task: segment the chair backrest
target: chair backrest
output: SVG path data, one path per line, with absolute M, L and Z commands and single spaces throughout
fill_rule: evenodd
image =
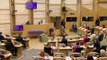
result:
M 64 58 L 60 57 L 54 57 L 54 60 L 66 60 Z
M 39 56 L 35 56 L 34 59 L 35 60 L 46 60 L 44 58 Z
M 81 57 L 77 57 L 73 60 L 87 60 L 87 58 Z
M 107 57 L 100 57 L 96 60 L 107 60 Z

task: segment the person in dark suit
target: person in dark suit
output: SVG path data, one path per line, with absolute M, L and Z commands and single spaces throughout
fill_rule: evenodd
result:
M 51 33 L 54 32 L 54 28 L 52 26 L 49 30 L 49 34 L 51 37 Z
M 94 34 L 95 29 L 93 25 L 91 29 L 91 34 Z
M 95 22 L 96 27 L 97 26 L 100 26 L 100 22 L 99 17 Z
M 8 39 L 5 46 L 7 48 L 5 49 L 9 51 L 15 56 L 16 56 L 17 50 L 17 49 L 14 45 L 14 44 L 11 39 Z
M 100 43 L 98 39 L 97 40 L 96 39 L 94 44 L 95 50 L 93 51 L 100 53 L 100 48 L 101 50 L 100 45 Z
M 78 25 L 74 24 L 72 26 L 73 31 L 76 32 L 77 32 L 77 26 Z
M 99 42 L 101 42 L 102 41 L 104 36 L 103 31 L 100 31 L 98 38 Z
M 23 47 L 26 48 L 26 46 L 25 41 L 24 41 L 22 36 L 21 35 L 20 33 L 19 36 L 16 37 L 16 41 L 17 41 L 23 44 Z
M 61 43 L 64 43 L 67 47 L 67 38 L 66 40 L 65 36 L 63 36 Z
M 50 54 L 48 55 L 53 56 L 53 51 L 49 43 L 47 43 L 47 44 L 44 48 L 44 52 Z
M 63 26 L 65 28 L 66 23 L 64 19 L 61 21 L 61 26 Z
M 2 32 L 0 32 L 0 41 L 4 40 L 5 39 L 3 35 L 2 36 Z

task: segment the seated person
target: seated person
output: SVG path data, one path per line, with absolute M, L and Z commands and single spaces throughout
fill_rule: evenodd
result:
M 15 56 L 16 56 L 17 50 L 18 49 L 14 46 L 14 42 L 10 39 L 8 39 L 5 46 L 7 48 L 5 49 L 9 51 Z
M 73 31 L 76 32 L 77 32 L 77 26 L 78 25 L 74 24 L 72 26 Z
M 5 39 L 3 35 L 2 36 L 2 32 L 0 32 L 0 41 L 4 40 Z
M 16 37 L 16 41 L 17 41 L 23 44 L 23 47 L 26 48 L 25 41 L 23 40 L 23 36 L 22 38 L 20 33 L 19 36 Z
M 61 42 L 62 43 L 64 43 L 67 47 L 67 38 L 66 40 L 65 36 L 63 36 Z
M 54 28 L 52 26 L 49 30 L 49 34 L 51 37 L 51 33 L 54 32 Z
M 95 48 L 94 51 L 100 53 L 100 44 L 99 40 L 95 40 L 94 47 Z
M 103 31 L 100 31 L 98 38 L 98 39 L 100 43 L 103 39 L 104 35 Z
M 86 34 L 83 38 L 82 43 L 83 44 L 84 44 L 90 40 Z
M 75 43 L 77 44 L 73 47 L 74 52 L 80 52 L 84 49 L 81 47 L 80 47 L 79 43 Z
M 49 42 L 44 48 L 44 52 L 47 53 L 51 56 L 53 56 L 53 50 L 50 45 Z
M 95 29 L 93 25 L 90 32 L 92 33 L 90 34 L 94 34 Z
M 88 24 L 84 24 L 84 28 L 89 30 L 89 28 Z

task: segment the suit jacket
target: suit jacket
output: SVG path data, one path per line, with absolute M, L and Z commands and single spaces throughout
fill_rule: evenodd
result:
M 103 40 L 104 34 L 102 34 L 98 36 L 98 40 L 101 41 Z
M 0 35 L 0 41 L 4 39 L 5 39 L 3 35 Z

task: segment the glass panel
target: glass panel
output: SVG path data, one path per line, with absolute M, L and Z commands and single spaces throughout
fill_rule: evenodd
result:
M 82 0 L 82 4 L 93 4 L 93 0 Z
M 10 24 L 2 24 L 4 25 L 0 25 L 0 32 L 2 32 L 4 34 L 10 34 Z
M 60 16 L 61 14 L 61 7 L 59 6 L 49 6 L 49 10 L 53 10 L 52 11 L 50 14 L 50 16 Z
M 65 0 L 65 4 L 77 4 L 77 0 Z
M 61 0 L 49 0 L 49 4 L 61 4 Z
M 45 10 L 45 4 L 39 4 L 38 3 L 36 11 L 37 10 Z
M 34 18 L 45 18 L 45 12 L 34 12 Z
M 77 10 L 77 5 L 66 5 L 66 7 L 75 11 Z
M 45 0 L 33 0 L 34 2 L 41 3 L 45 3 Z
M 0 23 L 10 23 L 10 16 L 8 15 L 0 15 Z
M 25 3 L 29 0 L 15 0 L 15 3 Z
M 16 14 L 28 14 L 28 10 L 27 10 L 25 5 L 15 5 L 16 8 L 15 9 L 17 10 Z
M 9 9 L 9 0 L 0 0 L 0 9 Z
M 28 20 L 28 15 L 16 15 L 16 25 L 24 25 Z

